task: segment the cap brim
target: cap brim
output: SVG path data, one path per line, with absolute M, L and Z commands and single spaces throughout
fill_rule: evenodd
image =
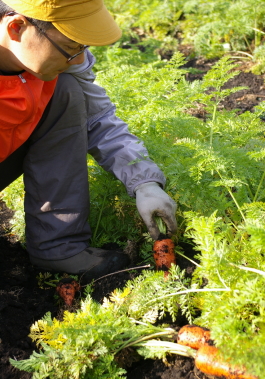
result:
M 53 25 L 63 34 L 72 40 L 81 44 L 92 46 L 100 46 L 107 45 L 111 44 L 115 42 L 121 37 L 122 33 L 120 29 L 104 5 L 98 12 L 91 15 L 79 19 L 56 22 L 53 22 Z

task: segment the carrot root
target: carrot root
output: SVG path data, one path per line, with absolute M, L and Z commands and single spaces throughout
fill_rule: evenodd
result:
M 175 247 L 174 243 L 171 239 L 165 238 L 167 239 L 158 240 L 154 242 L 153 249 L 153 254 L 155 261 L 157 270 L 161 270 L 165 271 L 165 272 L 169 270 L 172 264 L 176 264 Z
M 67 306 L 71 306 L 73 302 L 76 292 L 80 290 L 80 286 L 78 282 L 71 278 L 67 278 L 59 282 L 56 288 L 56 290 L 59 295 L 64 301 Z
M 218 349 L 214 346 L 206 345 L 202 345 L 199 349 L 195 358 L 195 364 L 197 368 L 205 374 L 214 376 L 218 378 L 229 379 L 258 379 L 258 377 L 247 373 L 245 368 L 232 365 L 227 361 L 223 360 L 219 355 Z
M 177 339 L 177 343 L 183 345 L 187 346 L 194 349 L 198 350 L 201 346 L 209 343 L 212 344 L 212 341 L 210 335 L 210 330 L 196 325 L 185 325 L 179 330 Z

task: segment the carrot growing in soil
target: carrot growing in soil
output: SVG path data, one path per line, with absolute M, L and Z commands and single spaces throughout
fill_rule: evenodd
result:
M 195 325 L 185 325 L 179 330 L 177 339 L 177 343 L 183 345 L 188 346 L 194 349 L 198 350 L 202 345 L 209 344 L 213 345 L 213 341 L 211 339 L 210 334 L 210 330 L 206 328 Z
M 163 238 L 155 241 L 153 247 L 153 254 L 155 261 L 156 265 L 156 269 L 159 270 L 168 271 L 170 268 L 172 264 L 176 264 L 176 258 L 174 250 L 175 248 L 174 242 L 171 239 L 167 238 Z
M 64 278 L 66 279 L 62 279 L 58 284 L 56 288 L 56 290 L 59 295 L 64 301 L 67 306 L 71 306 L 73 302 L 76 292 L 80 290 L 81 287 L 80 286 L 78 282 L 71 278 Z
M 176 264 L 175 245 L 173 241 L 167 236 L 167 230 L 166 226 L 160 217 L 156 217 L 155 220 L 159 229 L 160 233 L 158 239 L 154 242 L 153 247 L 153 255 L 156 265 L 156 270 L 163 270 L 165 279 L 168 277 L 168 271 L 171 267 L 172 264 Z

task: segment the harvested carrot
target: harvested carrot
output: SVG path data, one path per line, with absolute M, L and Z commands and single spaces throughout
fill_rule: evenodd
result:
M 56 288 L 56 290 L 61 298 L 63 299 L 66 305 L 71 306 L 73 302 L 76 292 L 80 290 L 81 287 L 80 286 L 78 282 L 71 278 L 64 278 L 66 279 L 62 279 L 58 284 Z
M 175 248 L 174 243 L 171 239 L 167 238 L 155 241 L 153 247 L 153 254 L 156 264 L 156 269 L 159 270 L 168 271 L 170 268 L 172 264 L 176 264 L 176 258 L 175 254 L 174 249 Z
M 177 339 L 177 343 L 183 345 L 188 346 L 194 349 L 198 350 L 201 346 L 206 344 L 211 343 L 210 332 L 210 330 L 206 328 L 195 325 L 185 325 L 179 330 Z
M 195 357 L 195 364 L 197 368 L 205 374 L 214 376 L 218 378 L 229 379 L 258 379 L 258 377 L 247 373 L 245 368 L 232 365 L 227 361 L 223 360 L 218 354 L 218 350 L 215 346 L 211 346 L 206 344 L 200 347 Z

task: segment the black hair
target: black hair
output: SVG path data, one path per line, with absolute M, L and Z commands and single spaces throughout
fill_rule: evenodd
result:
M 51 22 L 39 20 L 28 17 L 27 17 L 29 21 L 33 21 L 34 24 L 38 27 L 44 31 L 46 31 L 49 29 L 55 28 L 53 24 Z M 15 10 L 10 7 L 1 0 L 0 1 L 0 22 L 4 16 L 10 12 L 15 12 Z M 38 29 L 37 27 L 36 29 L 39 35 L 40 34 L 41 34 Z

